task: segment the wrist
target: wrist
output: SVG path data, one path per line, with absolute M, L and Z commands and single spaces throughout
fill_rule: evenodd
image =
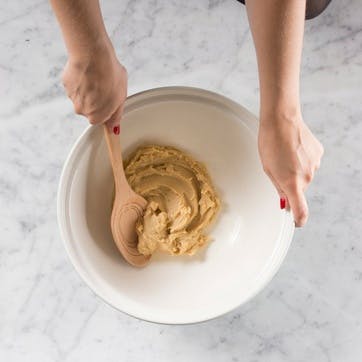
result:
M 99 57 L 104 58 L 108 56 L 110 57 L 115 55 L 114 50 L 111 42 L 106 34 L 99 36 L 87 40 L 87 41 L 80 43 L 83 45 L 78 45 L 78 43 L 76 47 L 69 47 L 68 50 L 69 60 L 76 64 L 87 64 L 91 59 L 95 59 Z
M 264 84 L 265 82 L 261 84 L 260 97 L 260 117 L 264 119 L 265 117 L 270 119 L 270 116 L 280 116 L 281 118 L 294 119 L 301 114 L 301 111 L 298 82 L 284 82 L 284 84 Z
M 269 124 L 271 125 L 282 122 L 288 122 L 295 123 L 299 122 L 302 118 L 301 108 L 299 102 L 288 102 L 286 103 L 279 103 L 271 105 L 268 105 L 268 107 L 264 107 L 261 104 L 260 113 L 260 122 L 262 125 Z
M 277 97 L 273 98 L 269 97 L 266 99 L 261 98 L 260 113 L 260 121 L 263 122 L 267 121 L 272 123 L 281 120 L 288 120 L 292 122 L 301 119 L 301 108 L 299 98 L 298 96 L 293 96 L 285 97 Z

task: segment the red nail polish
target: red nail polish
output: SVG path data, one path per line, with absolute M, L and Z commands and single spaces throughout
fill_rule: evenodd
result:
M 120 132 L 120 127 L 119 126 L 115 126 L 113 129 L 114 134 L 118 135 Z
M 281 209 L 285 209 L 286 205 L 286 199 L 282 197 L 281 199 L 280 197 L 280 207 Z

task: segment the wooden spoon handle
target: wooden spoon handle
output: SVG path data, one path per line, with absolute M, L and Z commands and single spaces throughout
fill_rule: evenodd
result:
M 123 165 L 121 145 L 120 142 L 120 136 L 115 134 L 111 131 L 109 129 L 105 124 L 104 127 L 104 133 L 108 149 L 115 182 L 116 194 L 120 194 L 118 191 L 122 190 L 122 194 L 126 200 L 131 194 L 131 189 L 126 178 Z M 125 191 L 128 191 L 125 195 Z
M 139 253 L 137 249 L 138 242 L 138 238 L 136 230 L 136 223 L 142 215 L 147 203 L 145 199 L 135 193 L 129 185 L 124 172 L 121 150 L 120 137 L 112 132 L 104 124 L 104 133 L 109 153 L 109 156 L 113 172 L 115 184 L 115 198 L 111 218 L 111 226 L 113 238 L 119 250 L 127 262 L 134 266 L 141 267 L 147 264 L 150 260 L 150 256 L 145 256 Z

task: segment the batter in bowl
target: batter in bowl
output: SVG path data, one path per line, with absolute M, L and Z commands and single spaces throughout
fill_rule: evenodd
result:
M 220 202 L 205 167 L 187 154 L 175 148 L 167 146 L 150 145 L 138 148 L 125 163 L 125 173 L 129 183 L 133 190 L 145 198 L 148 202 L 143 218 L 137 222 L 136 228 L 139 239 L 138 248 L 139 252 L 145 255 L 151 255 L 158 249 L 173 255 L 187 254 L 192 255 L 196 252 L 207 242 L 208 238 L 204 233 L 205 229 L 214 219 L 220 206 Z

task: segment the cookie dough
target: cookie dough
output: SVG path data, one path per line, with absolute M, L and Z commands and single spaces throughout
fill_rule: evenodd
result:
M 125 163 L 125 173 L 129 183 L 135 192 L 143 196 L 148 202 L 143 218 L 137 222 L 136 228 L 139 239 L 138 248 L 139 252 L 145 255 L 151 255 L 158 249 L 173 255 L 187 254 L 192 255 L 196 252 L 207 242 L 208 238 L 204 233 L 205 228 L 212 222 L 219 208 L 220 203 L 205 167 L 190 156 L 174 147 L 151 145 L 142 147 L 135 151 Z

